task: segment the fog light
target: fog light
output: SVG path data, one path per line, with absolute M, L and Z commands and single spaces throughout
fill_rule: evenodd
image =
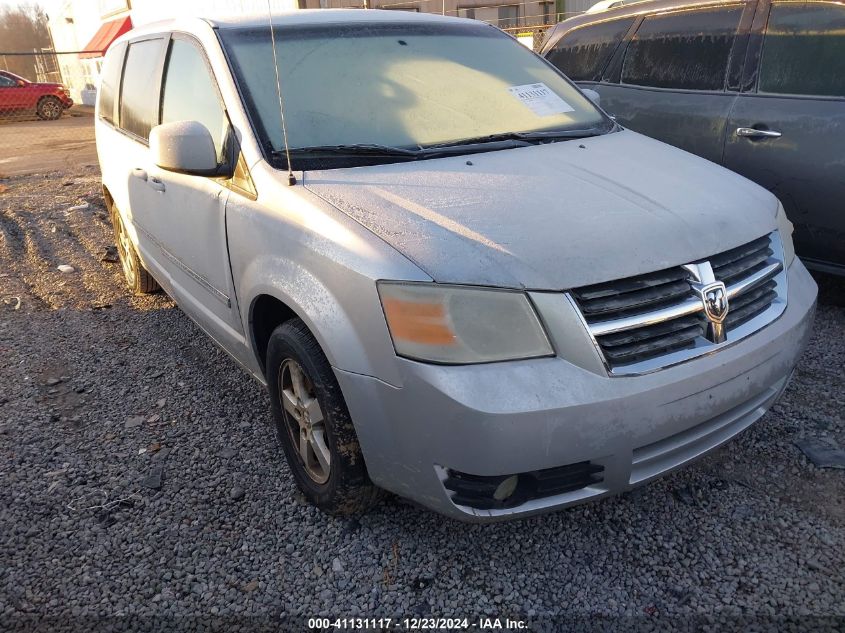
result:
M 504 501 L 513 495 L 517 487 L 518 481 L 518 475 L 512 475 L 501 482 L 494 492 L 493 497 L 499 501 Z

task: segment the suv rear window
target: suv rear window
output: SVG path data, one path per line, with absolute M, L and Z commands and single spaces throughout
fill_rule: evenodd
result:
M 115 103 L 120 81 L 120 76 L 127 44 L 124 43 L 110 48 L 105 58 L 101 74 L 101 82 L 98 95 L 99 99 L 99 114 L 101 118 L 111 123 L 115 123 L 116 119 Z
M 600 81 L 605 67 L 635 20 L 633 18 L 607 21 L 575 29 L 565 35 L 546 55 L 547 59 L 571 79 L 578 81 Z
M 621 79 L 623 83 L 664 88 L 700 90 L 724 90 L 729 58 L 743 9 L 740 5 L 719 8 L 680 12 L 646 17 L 628 47 L 623 64 Z
M 158 77 L 163 49 L 163 39 L 152 39 L 129 44 L 122 82 L 120 110 L 120 124 L 121 128 L 143 139 L 148 139 L 151 128 L 157 123 L 159 90 Z
M 845 8 L 831 3 L 776 3 L 772 7 L 763 49 L 760 73 L 759 91 L 769 93 L 826 96 L 845 96 Z

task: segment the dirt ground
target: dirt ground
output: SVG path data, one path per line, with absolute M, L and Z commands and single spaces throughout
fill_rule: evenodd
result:
M 78 116 L 66 115 L 55 121 L 30 120 L 18 121 L 0 121 L 0 174 L 15 176 L 38 172 L 96 167 L 98 164 L 94 138 L 93 116 L 80 111 Z

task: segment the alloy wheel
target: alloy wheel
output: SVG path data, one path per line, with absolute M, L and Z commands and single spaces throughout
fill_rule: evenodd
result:
M 45 102 L 42 107 L 42 112 L 45 117 L 52 120 L 54 119 L 58 119 L 60 115 L 60 105 L 56 102 L 51 99 Z
M 282 363 L 279 373 L 279 392 L 286 425 L 290 438 L 306 473 L 316 484 L 323 484 L 328 481 L 331 471 L 331 453 L 327 443 L 325 419 L 316 395 L 313 383 L 297 361 L 289 358 Z
M 117 223 L 117 246 L 119 253 L 119 258 L 128 284 L 134 287 L 136 279 L 136 272 L 133 265 L 134 261 L 131 241 L 124 227 L 122 220 L 118 216 Z

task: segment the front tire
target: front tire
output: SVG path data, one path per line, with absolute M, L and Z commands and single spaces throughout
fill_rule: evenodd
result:
M 276 434 L 298 486 L 309 501 L 330 514 L 345 515 L 361 514 L 372 507 L 380 500 L 382 493 L 369 479 L 356 433 L 340 389 L 330 365 L 315 338 L 300 319 L 293 319 L 276 328 L 269 339 L 267 354 L 267 377 Z
M 111 208 L 111 220 L 113 225 L 115 242 L 126 281 L 132 292 L 137 295 L 155 293 L 161 288 L 153 277 L 144 267 L 139 258 L 121 217 L 116 207 L 112 203 Z
M 56 120 L 61 117 L 64 109 L 63 105 L 59 99 L 55 97 L 49 96 L 41 99 L 37 106 L 36 112 L 38 117 L 44 120 Z

